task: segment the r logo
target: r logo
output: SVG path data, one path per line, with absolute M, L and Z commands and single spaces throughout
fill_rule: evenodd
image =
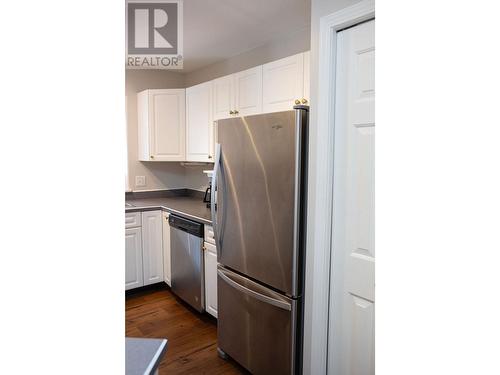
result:
M 128 2 L 128 54 L 132 54 L 145 55 L 149 54 L 164 55 L 174 55 L 178 54 L 178 25 L 179 19 L 178 4 L 174 2 L 167 3 L 159 2 Z

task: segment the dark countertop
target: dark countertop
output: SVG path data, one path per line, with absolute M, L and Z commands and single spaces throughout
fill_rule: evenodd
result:
M 211 213 L 209 209 L 199 196 L 174 196 L 170 197 L 138 198 L 126 199 L 126 204 L 134 206 L 133 207 L 127 206 L 125 208 L 125 212 L 129 212 L 161 209 L 205 224 L 211 224 Z
M 145 375 L 154 374 L 167 348 L 167 339 L 161 339 L 131 338 L 126 338 L 125 344 L 126 354 L 126 375 Z

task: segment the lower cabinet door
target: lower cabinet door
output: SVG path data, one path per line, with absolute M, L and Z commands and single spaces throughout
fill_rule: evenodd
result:
M 163 238 L 163 264 L 164 280 L 167 285 L 171 287 L 171 262 L 170 239 L 170 231 L 169 218 L 170 214 L 166 212 L 162 212 L 162 224 L 163 230 L 162 228 Z
M 127 290 L 143 286 L 143 271 L 141 226 L 134 228 L 127 228 L 125 231 L 125 288 Z
M 205 310 L 217 319 L 217 260 L 216 247 L 209 243 L 205 242 L 204 245 L 205 249 L 204 253 L 205 275 Z
M 162 218 L 161 211 L 148 211 L 142 212 L 142 233 L 144 285 L 152 284 L 164 281 L 164 275 L 163 271 L 164 267 L 162 239 Z

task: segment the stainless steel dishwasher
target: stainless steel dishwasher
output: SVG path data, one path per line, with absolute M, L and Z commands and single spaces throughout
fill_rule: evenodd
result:
M 171 254 L 171 289 L 176 295 L 200 312 L 204 311 L 204 277 L 203 244 L 203 224 L 171 214 L 169 218 L 170 230 Z

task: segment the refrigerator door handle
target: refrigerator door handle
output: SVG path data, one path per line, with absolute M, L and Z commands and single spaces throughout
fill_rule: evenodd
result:
M 218 269 L 218 275 L 228 284 L 234 288 L 242 292 L 247 295 L 266 303 L 270 304 L 282 309 L 289 311 L 292 309 L 291 304 L 262 294 L 257 292 L 242 285 L 233 280 L 229 276 L 228 277 L 222 269 Z
M 212 176 L 211 193 L 211 211 L 212 225 L 214 234 L 214 238 L 216 246 L 217 258 L 220 259 L 220 251 L 221 245 L 220 247 L 217 225 L 216 203 L 215 198 L 216 200 L 215 193 L 217 189 L 217 178 L 220 166 L 221 146 L 219 143 L 216 143 L 215 148 L 215 154 L 214 167 Z

